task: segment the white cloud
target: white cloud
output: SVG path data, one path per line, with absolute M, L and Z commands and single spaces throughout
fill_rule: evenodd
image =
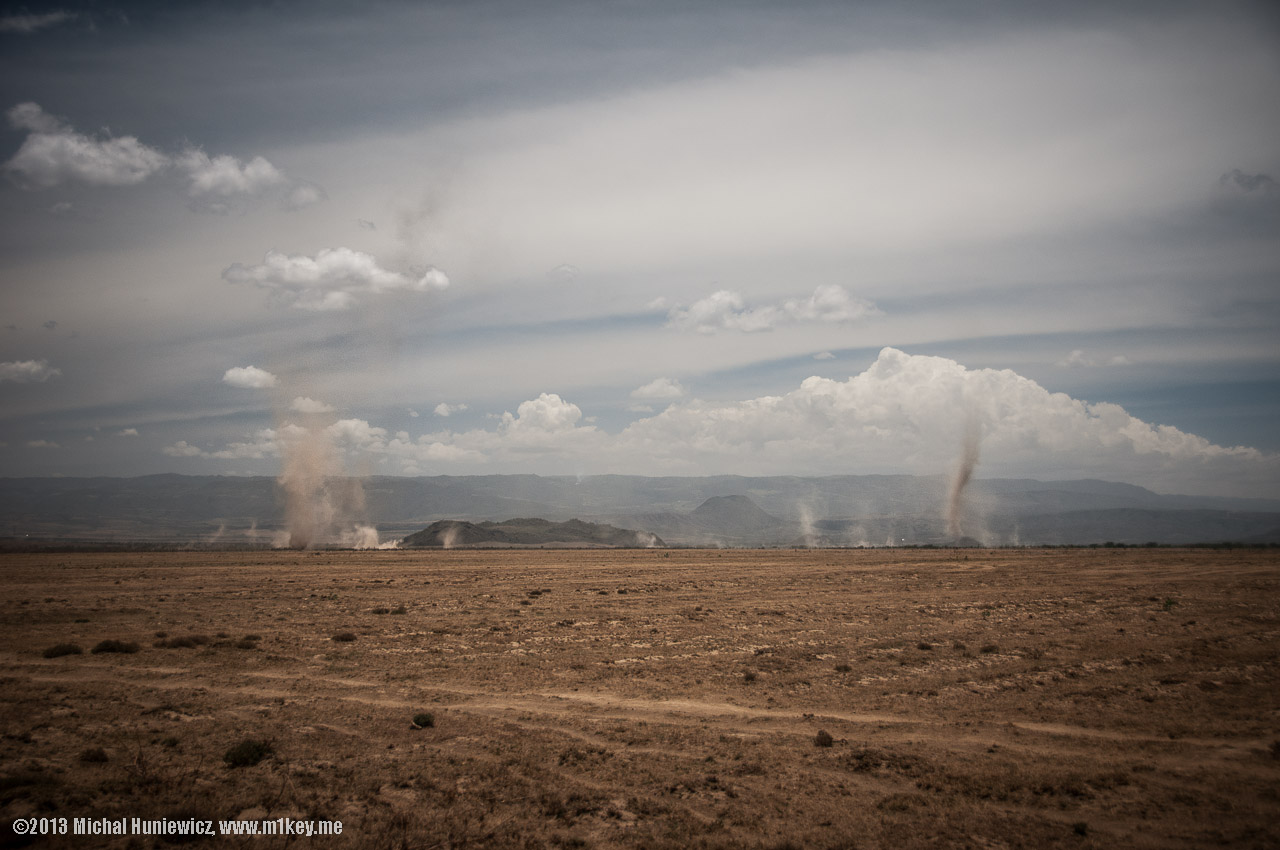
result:
M 821 361 L 835 359 L 835 355 L 827 350 L 813 355 L 813 359 Z
M 255 157 L 246 163 L 230 155 L 219 155 L 212 158 L 200 149 L 191 148 L 176 158 L 176 164 L 184 172 L 189 181 L 189 191 L 192 196 L 202 196 L 209 195 L 226 197 L 239 194 L 256 195 L 281 185 L 286 181 L 285 176 L 267 160 L 261 157 Z
M 299 396 L 294 398 L 290 405 L 290 410 L 301 413 L 308 414 L 314 414 L 334 412 L 335 408 L 329 404 L 306 397 Z
M 464 403 L 453 405 L 442 402 L 433 409 L 436 416 L 443 417 L 448 417 L 456 413 L 464 411 L 468 409 L 468 405 Z M 417 413 L 412 411 L 410 416 L 417 417 Z
M 40 14 L 17 14 L 0 17 L 0 32 L 28 34 L 75 19 L 78 15 L 62 10 Z
M 170 158 L 161 152 L 142 143 L 132 136 L 93 138 L 77 132 L 32 103 L 22 103 L 10 109 L 7 114 L 11 125 L 18 129 L 28 130 L 29 134 L 18 151 L 2 168 L 19 182 L 35 188 L 48 188 L 75 180 L 97 185 L 123 186 L 137 184 L 170 165 Z
M 630 393 L 631 397 L 636 399 L 657 400 L 676 399 L 685 395 L 685 391 L 678 381 L 660 377 L 643 386 L 638 388 Z
M 1092 366 L 1092 361 L 1086 357 L 1084 351 L 1078 349 L 1072 351 L 1064 358 L 1058 362 L 1058 365 L 1067 368 L 1082 368 Z
M 139 435 L 137 428 L 131 427 L 120 430 L 116 434 L 116 436 L 123 437 L 138 437 Z
M 418 411 L 413 409 L 407 409 L 406 411 L 408 415 L 412 418 L 419 418 L 420 415 Z
M 1102 361 L 1086 354 L 1084 350 L 1077 349 L 1069 352 L 1067 356 L 1057 362 L 1058 366 L 1074 369 L 1079 368 L 1091 368 L 1101 366 L 1120 366 L 1131 365 L 1132 361 L 1124 355 L 1114 355 Z
M 53 449 L 60 448 L 60 445 L 56 442 L 41 439 L 28 441 L 26 444 L 28 448 L 47 449 Z
M 720 290 L 686 307 L 673 307 L 668 314 L 668 326 L 678 329 L 709 333 L 727 329 L 751 332 L 770 330 L 783 324 L 816 321 L 834 323 L 845 323 L 883 314 L 871 302 L 851 296 L 843 287 L 836 285 L 821 285 L 806 300 L 791 299 L 775 305 L 748 307 L 740 294 L 730 290 Z
M 980 476 L 1020 476 L 1050 479 L 1091 477 L 1132 482 L 1164 492 L 1280 495 L 1280 456 L 1245 447 L 1223 447 L 1171 426 L 1145 423 L 1111 403 L 1090 403 L 1050 391 L 1010 370 L 970 369 L 946 358 L 910 355 L 887 347 L 867 370 L 842 382 L 812 376 L 788 393 L 733 402 L 679 401 L 610 435 L 587 423 L 579 406 L 547 392 L 498 417 L 496 428 L 424 434 L 413 440 L 403 433 L 389 439 L 386 431 L 362 420 L 345 420 L 330 427 L 331 439 L 349 450 L 376 453 L 411 475 L 446 469 L 461 472 L 478 463 L 495 470 L 653 474 L 718 474 L 949 473 L 963 444 L 966 421 L 977 421 L 982 435 Z M 211 453 L 180 443 L 165 450 L 168 454 L 235 458 L 265 455 L 274 436 L 262 431 L 252 439 Z
M 502 419 L 502 427 L 509 432 L 526 433 L 555 433 L 573 429 L 582 416 L 582 411 L 577 405 L 564 400 L 557 394 L 541 393 L 538 398 L 522 402 L 517 408 L 517 414 L 504 413 Z
M 17 383 L 42 382 L 61 374 L 60 370 L 50 366 L 46 360 L 32 360 L 0 362 L 0 382 L 8 381 Z
M 291 184 L 287 191 L 281 199 L 281 206 L 287 210 L 299 210 L 316 204 L 326 200 L 328 196 L 322 187 L 309 181 L 298 181 Z
M 316 184 L 290 179 L 261 155 L 245 161 L 230 155 L 210 155 L 193 146 L 173 156 L 143 143 L 133 136 L 110 136 L 94 137 L 78 132 L 62 120 L 45 112 L 37 103 L 25 102 L 13 107 L 6 113 L 12 127 L 29 132 L 19 150 L 2 168 L 21 185 L 42 190 L 78 180 L 93 185 L 122 186 L 138 184 L 161 172 L 175 171 L 187 180 L 189 196 L 199 201 L 198 210 L 228 212 L 234 199 L 257 198 L 276 193 L 285 209 L 299 209 L 326 199 L 325 191 Z
M 277 383 L 277 377 L 271 373 L 250 364 L 244 367 L 234 367 L 227 369 L 222 378 L 223 382 L 234 387 L 248 389 L 265 389 L 274 387 Z
M 425 292 L 444 289 L 450 284 L 447 275 L 432 266 L 421 273 L 411 275 L 383 269 L 372 255 L 344 247 L 321 249 L 314 258 L 303 255 L 287 255 L 277 251 L 268 251 L 262 264 L 250 266 L 237 263 L 224 270 L 222 277 L 230 283 L 249 283 L 268 290 L 274 299 L 299 308 L 317 311 L 345 310 L 355 305 L 360 298 L 394 291 Z

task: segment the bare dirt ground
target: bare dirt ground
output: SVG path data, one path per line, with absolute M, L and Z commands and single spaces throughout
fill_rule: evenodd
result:
M 525 551 L 46 554 L 0 556 L 0 668 L 2 841 L 14 842 L 9 820 L 23 816 L 342 820 L 339 838 L 213 838 L 224 846 L 719 848 L 1278 847 L 1280 838 L 1280 552 L 1133 550 Z M 52 847 L 164 847 L 162 838 L 65 836 L 40 840 Z M 274 754 L 252 766 L 230 767 L 223 754 L 245 738 L 269 740 Z M 138 643 L 137 653 L 90 653 L 105 638 Z M 46 658 L 44 650 L 69 641 L 86 652 Z M 435 725 L 415 729 L 410 719 L 426 711 Z

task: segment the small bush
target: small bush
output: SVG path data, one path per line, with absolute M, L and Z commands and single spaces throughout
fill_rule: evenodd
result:
M 156 641 L 153 645 L 157 648 L 195 648 L 199 646 L 207 644 L 210 640 L 208 636 L 199 634 L 191 634 L 183 636 L 169 638 Z
M 235 768 L 255 765 L 274 753 L 272 742 L 265 740 L 245 739 L 229 749 L 224 755 L 223 759 L 229 767 Z
M 415 728 L 429 728 L 434 727 L 434 715 L 428 712 L 424 712 L 413 715 L 412 722 Z
M 82 654 L 84 650 L 78 644 L 70 643 L 60 643 L 43 650 L 43 657 L 48 658 L 53 658 L 75 654 Z
M 137 643 L 121 641 L 112 639 L 108 639 L 100 642 L 91 649 L 91 654 L 112 653 L 125 653 L 130 654 L 140 652 L 140 647 Z
M 256 642 L 262 640 L 262 636 L 255 634 L 248 634 L 244 636 L 243 640 L 252 641 Z
M 1079 836 L 1087 836 L 1088 832 L 1088 823 L 1081 821 L 1076 821 L 1072 826 L 1073 833 Z
M 820 730 L 815 736 L 814 741 L 815 746 L 822 748 L 828 748 L 833 746 L 834 740 L 830 734 L 824 730 Z
M 108 755 L 104 749 L 99 747 L 85 749 L 81 752 L 78 757 L 81 762 L 88 763 L 106 763 L 109 759 Z
M 999 650 L 998 646 L 994 644 L 987 644 L 981 647 L 980 652 L 984 654 L 988 654 L 997 653 Z
M 377 607 L 372 609 L 371 613 L 378 615 L 385 615 L 390 613 L 390 609 L 385 607 Z
M 746 671 L 743 675 L 743 681 L 746 683 L 751 683 L 757 680 L 757 676 L 756 672 L 752 671 Z
M 351 642 L 356 640 L 357 636 L 353 633 L 348 631 L 349 632 L 340 632 L 333 635 L 331 639 L 336 642 Z
M 258 648 L 258 641 L 247 638 L 243 638 L 234 644 L 235 648 L 243 650 L 254 650 Z
M 849 673 L 852 669 L 850 665 L 846 663 L 842 663 L 835 666 L 835 671 L 841 673 Z
M 1165 598 L 1162 604 L 1162 609 L 1165 611 L 1169 611 L 1173 609 L 1178 603 L 1176 599 L 1170 598 Z
M 924 651 L 930 651 L 933 649 L 933 645 L 930 642 L 922 641 L 917 644 L 917 649 Z
M 403 615 L 407 614 L 407 610 L 405 606 L 401 605 L 402 606 L 398 606 L 389 612 L 393 615 Z

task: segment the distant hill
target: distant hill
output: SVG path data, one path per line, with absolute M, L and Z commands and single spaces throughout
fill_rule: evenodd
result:
M 667 545 L 654 534 L 573 519 L 563 522 L 554 522 L 537 518 L 520 518 L 499 522 L 488 521 L 477 523 L 459 520 L 437 521 L 421 531 L 409 535 L 400 541 L 400 548 L 451 548 L 461 546 L 592 546 L 628 548 L 662 546 Z

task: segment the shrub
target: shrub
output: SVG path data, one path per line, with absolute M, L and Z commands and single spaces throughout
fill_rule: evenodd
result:
M 413 715 L 412 722 L 415 728 L 429 728 L 434 727 L 434 715 L 428 712 L 424 712 Z
M 1088 826 L 1086 822 L 1080 821 L 1076 821 L 1072 826 L 1073 833 L 1079 836 L 1086 836 L 1088 833 Z
M 356 634 L 349 632 L 340 632 L 333 635 L 331 639 L 337 642 L 351 642 L 357 640 Z
M 378 615 L 384 615 L 390 613 L 390 609 L 385 607 L 377 607 L 372 609 L 372 613 Z
M 235 648 L 245 650 L 254 650 L 258 648 L 257 641 L 249 638 L 243 638 L 234 644 Z
M 81 752 L 78 757 L 81 762 L 88 763 L 106 763 L 109 759 L 108 755 L 104 749 L 99 747 L 85 749 Z
M 842 663 L 835 666 L 835 671 L 841 673 L 849 673 L 852 669 L 850 665 L 846 663 Z
M 815 746 L 823 748 L 833 747 L 834 740 L 832 736 L 824 730 L 819 730 L 815 736 L 814 741 Z
M 78 644 L 70 643 L 60 643 L 43 650 L 43 657 L 48 658 L 53 658 L 75 654 L 82 654 L 84 650 Z
M 756 681 L 757 676 L 756 672 L 752 671 L 746 671 L 743 675 L 743 681 L 746 683 L 750 683 Z
M 195 634 L 169 638 L 156 641 L 153 645 L 157 648 L 194 648 L 209 643 L 209 637 L 205 635 Z
M 121 641 L 112 639 L 108 639 L 100 642 L 91 649 L 91 654 L 112 653 L 136 653 L 141 649 L 137 643 Z
M 398 606 L 389 612 L 393 615 L 403 615 L 407 614 L 407 610 L 405 606 L 401 605 L 402 606 Z
M 924 651 L 932 651 L 933 646 L 930 642 L 922 641 L 917 644 L 917 649 Z
M 272 742 L 265 740 L 245 739 L 232 747 L 224 754 L 223 759 L 229 767 L 235 768 L 255 765 L 274 753 Z
M 990 654 L 998 652 L 999 650 L 998 646 L 994 644 L 987 644 L 981 647 L 980 652 L 984 654 Z

